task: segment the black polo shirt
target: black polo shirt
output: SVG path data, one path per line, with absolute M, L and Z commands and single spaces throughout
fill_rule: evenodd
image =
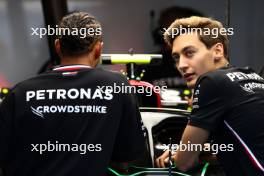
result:
M 18 84 L 5 99 L 1 105 L 0 112 L 0 161 L 6 176 L 85 176 L 89 175 L 96 176 L 101 176 L 105 172 L 110 160 L 117 161 L 128 161 L 136 159 L 141 156 L 144 149 L 144 143 L 143 134 L 141 128 L 141 119 L 137 104 L 133 95 L 126 93 L 117 93 L 105 88 L 104 86 L 128 86 L 127 79 L 120 74 L 107 71 L 100 69 L 92 69 L 86 66 L 80 65 L 67 66 L 59 67 L 52 71 L 30 79 Z
M 250 69 L 246 68 L 225 67 L 205 74 L 200 77 L 197 82 L 194 90 L 193 105 L 193 109 L 189 124 L 195 126 L 208 130 L 213 134 L 213 138 L 217 144 L 230 144 L 234 147 L 232 152 L 231 147 L 229 147 L 218 153 L 218 157 L 225 170 L 226 174 L 231 176 L 238 175 L 240 176 L 245 175 L 255 176 L 264 175 L 264 101 L 264 79 Z

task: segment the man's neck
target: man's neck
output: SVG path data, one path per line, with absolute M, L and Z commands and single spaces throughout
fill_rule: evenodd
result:
M 92 67 L 92 68 L 96 66 L 94 63 L 94 60 L 96 60 L 89 55 L 83 55 L 81 56 L 77 56 L 65 57 L 61 58 L 61 64 L 59 65 L 86 65 Z
M 221 60 L 217 65 L 216 67 L 217 69 L 228 66 L 229 65 L 229 61 L 228 63 L 227 59 L 224 58 L 222 59 Z

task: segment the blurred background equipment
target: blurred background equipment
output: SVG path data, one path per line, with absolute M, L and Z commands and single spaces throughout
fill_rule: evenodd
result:
M 260 76 L 264 77 L 264 65 L 260 71 Z
M 2 101 L 3 101 L 4 97 L 8 95 L 9 91 L 10 91 L 9 88 L 1 87 L 0 88 L 0 105 Z
M 190 112 L 191 108 L 188 104 L 187 99 L 191 98 L 192 94 L 191 90 L 189 90 L 183 80 L 179 78 L 179 80 L 182 80 L 178 85 L 178 87 L 173 89 L 171 87 L 169 90 L 167 84 L 152 84 L 148 82 L 142 80 L 147 71 L 138 66 L 147 65 L 151 66 L 156 65 L 161 65 L 163 57 L 161 54 L 102 54 L 101 61 L 103 65 L 122 65 L 126 64 L 126 70 L 122 66 L 120 70 L 114 70 L 119 71 L 127 77 L 131 85 L 136 87 L 137 89 L 143 87 L 146 89 L 149 88 L 153 91 L 151 94 L 145 91 L 141 93 L 137 93 L 138 102 L 140 107 L 168 107 L 189 110 Z M 159 89 L 162 90 L 158 93 L 154 91 L 155 87 L 159 87 L 160 88 L 164 87 L 166 89 Z M 112 69 L 108 67 L 107 69 Z
M 155 65 L 160 64 L 162 59 L 162 55 L 158 54 L 134 54 L 130 53 L 132 54 L 102 54 L 101 59 L 102 64 L 106 65 L 110 64 L 111 65 L 115 65 L 126 64 L 126 71 L 122 70 L 119 71 L 124 74 L 127 78 L 129 82 L 130 85 L 135 88 L 135 92 L 133 93 L 136 93 L 139 106 L 148 107 L 161 107 L 161 102 L 160 93 L 155 92 L 154 86 L 148 82 L 142 81 L 141 80 L 144 75 L 145 71 L 141 70 L 136 67 L 138 65 Z
M 10 85 L 3 76 L 0 75 L 0 105 L 1 103 L 4 98 L 9 92 L 10 90 L 9 89 Z

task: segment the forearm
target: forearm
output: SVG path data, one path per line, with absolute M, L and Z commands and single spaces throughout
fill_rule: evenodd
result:
M 207 141 L 209 134 L 209 132 L 200 128 L 192 126 L 187 125 L 187 126 L 183 134 L 180 145 L 191 146 L 191 147 L 186 147 L 186 150 L 178 150 L 175 155 L 174 158 L 175 163 L 178 169 L 184 171 L 186 171 L 191 168 L 197 165 L 200 152 L 202 150 L 203 146 L 203 144 Z M 192 147 L 193 144 L 199 147 Z
M 198 157 L 192 157 L 197 155 L 193 154 L 190 154 L 181 152 L 177 152 L 174 158 L 174 162 L 177 168 L 182 171 L 184 172 L 194 167 L 198 164 Z M 189 157 L 186 156 L 191 156 Z

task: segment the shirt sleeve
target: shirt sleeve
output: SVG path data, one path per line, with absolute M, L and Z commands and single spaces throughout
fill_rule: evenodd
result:
M 137 102 L 134 94 L 130 94 L 126 93 L 123 98 L 124 98 L 122 113 L 122 118 L 119 125 L 119 128 L 115 143 L 113 152 L 112 156 L 112 160 L 117 162 L 121 162 L 132 161 L 137 159 L 141 157 L 144 152 L 145 143 L 144 140 L 143 125 Z
M 11 134 L 12 122 L 14 111 L 13 104 L 14 106 L 13 93 L 10 93 L 3 101 L 0 106 L 0 160 L 1 164 L 5 162 L 8 158 L 10 151 L 9 151 L 11 147 L 10 146 Z
M 225 90 L 221 90 L 212 78 L 208 77 L 204 77 L 197 81 L 198 82 L 194 90 L 193 101 L 193 109 L 190 118 L 189 125 L 196 126 L 210 131 L 211 132 L 215 132 L 220 124 L 223 120 L 225 113 L 227 109 L 227 105 L 228 103 L 223 94 L 222 96 L 222 91 L 227 91 Z

